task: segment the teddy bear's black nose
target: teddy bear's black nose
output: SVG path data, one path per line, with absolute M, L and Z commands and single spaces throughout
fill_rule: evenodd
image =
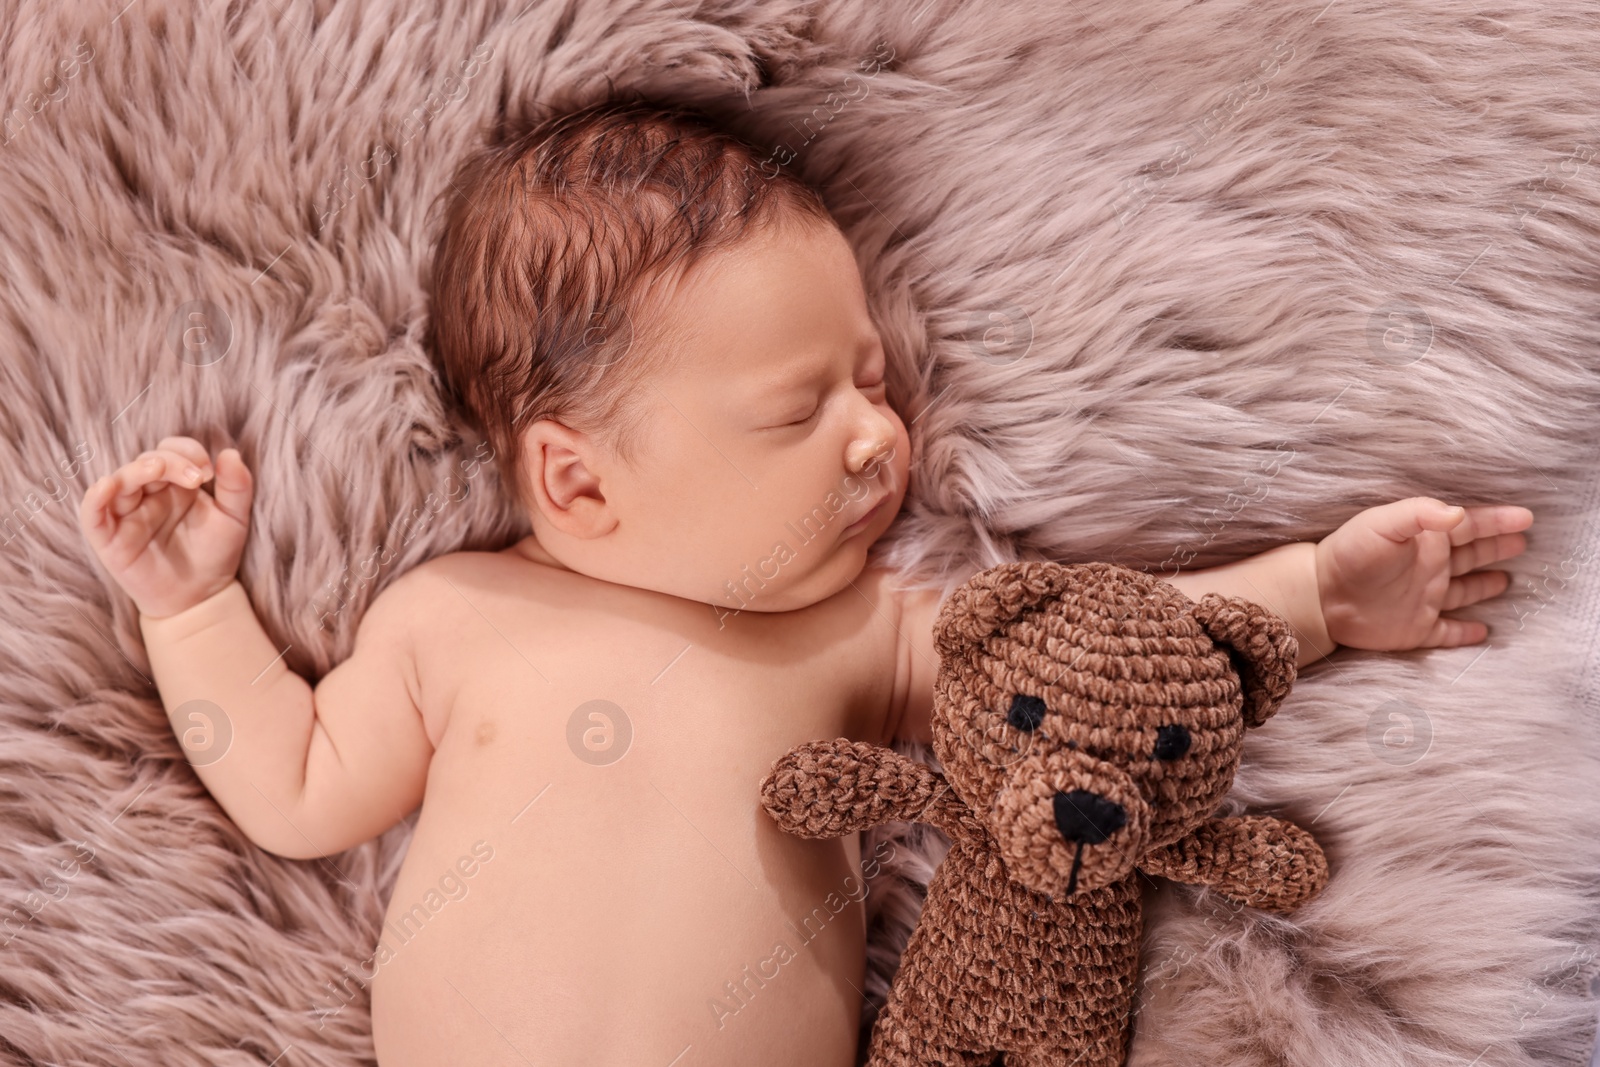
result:
M 1126 811 L 1121 805 L 1086 790 L 1073 790 L 1069 792 L 1057 792 L 1053 799 L 1054 817 L 1059 830 L 1066 841 L 1092 845 L 1101 843 L 1126 824 Z

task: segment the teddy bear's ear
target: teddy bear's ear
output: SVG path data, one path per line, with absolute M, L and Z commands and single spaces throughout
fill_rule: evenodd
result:
M 1298 642 L 1289 624 L 1282 617 L 1248 600 L 1211 593 L 1200 599 L 1193 613 L 1212 639 L 1227 651 L 1240 675 L 1244 699 L 1243 707 L 1244 721 L 1248 727 L 1260 726 L 1276 711 L 1288 694 L 1297 674 Z
M 1029 561 L 999 565 L 979 572 L 950 594 L 940 607 L 934 623 L 934 646 L 942 658 L 952 657 L 964 648 L 982 641 L 1028 608 L 1060 592 L 1073 577 L 1076 567 L 1047 561 Z

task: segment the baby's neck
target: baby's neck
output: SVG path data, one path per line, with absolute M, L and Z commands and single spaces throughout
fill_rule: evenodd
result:
M 572 570 L 548 552 L 539 544 L 535 535 L 530 534 L 511 546 L 505 551 L 522 557 L 546 566 L 562 570 Z

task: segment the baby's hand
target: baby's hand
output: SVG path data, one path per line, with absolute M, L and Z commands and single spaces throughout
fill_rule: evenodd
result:
M 1518 506 L 1457 507 L 1429 497 L 1413 497 L 1363 511 L 1317 544 L 1315 564 L 1322 609 L 1329 637 L 1340 645 L 1386 651 L 1471 644 L 1487 638 L 1485 624 L 1444 618 L 1441 613 L 1495 596 L 1507 589 L 1510 579 L 1505 571 L 1474 572 L 1475 568 L 1521 554 L 1527 546 L 1522 531 L 1533 523 L 1532 511 Z
M 236 448 L 220 452 L 214 473 L 206 448 L 190 437 L 167 437 L 156 447 L 91 485 L 80 504 L 80 526 L 99 559 L 144 615 L 155 619 L 179 613 L 223 590 L 235 577 L 247 533 L 253 480 Z M 199 489 L 215 473 L 214 497 Z

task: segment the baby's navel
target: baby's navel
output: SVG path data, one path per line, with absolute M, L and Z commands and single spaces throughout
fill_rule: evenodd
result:
M 475 733 L 475 741 L 478 746 L 486 746 L 494 741 L 496 734 L 496 727 L 494 721 L 490 719 L 484 719 L 478 723 Z

